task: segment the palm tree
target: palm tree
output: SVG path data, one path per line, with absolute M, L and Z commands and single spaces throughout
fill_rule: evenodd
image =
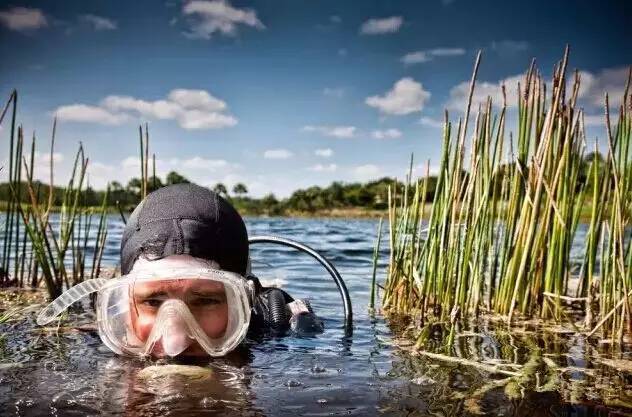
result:
M 233 193 L 238 196 L 246 195 L 248 192 L 247 187 L 242 183 L 238 183 L 234 185 L 233 189 Z
M 180 174 L 174 171 L 172 171 L 167 174 L 166 181 L 166 185 L 170 185 L 184 183 L 190 183 L 190 181 L 186 178 Z
M 225 185 L 221 183 L 218 183 L 214 186 L 213 191 L 219 195 L 228 196 L 228 192 L 226 187 Z

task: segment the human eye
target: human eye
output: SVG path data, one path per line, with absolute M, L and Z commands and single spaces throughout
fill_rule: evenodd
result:
M 220 305 L 225 303 L 225 297 L 218 295 L 207 295 L 205 296 L 197 296 L 192 299 L 191 302 L 192 305 L 200 307 L 211 307 Z
M 141 304 L 146 307 L 153 308 L 159 308 L 160 306 L 164 300 L 162 298 L 156 297 L 148 297 L 150 298 L 145 298 L 141 300 Z

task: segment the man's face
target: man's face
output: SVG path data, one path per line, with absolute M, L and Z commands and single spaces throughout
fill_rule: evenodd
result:
M 134 333 L 141 341 L 145 342 L 150 334 L 160 307 L 163 302 L 169 299 L 179 299 L 185 303 L 201 328 L 209 338 L 218 338 L 224 334 L 228 323 L 228 308 L 225 289 L 223 283 L 202 279 L 174 279 L 148 282 L 137 282 L 131 287 L 130 300 L 131 322 Z M 208 356 L 196 341 L 184 351 L 181 355 L 192 356 Z M 158 357 L 164 356 L 161 344 L 159 341 L 154 347 L 152 354 Z

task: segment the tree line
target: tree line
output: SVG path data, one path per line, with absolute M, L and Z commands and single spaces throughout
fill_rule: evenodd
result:
M 336 181 L 325 187 L 314 186 L 297 190 L 287 198 L 279 199 L 272 193 L 260 198 L 248 197 L 248 187 L 242 183 L 237 183 L 231 189 L 222 183 L 215 184 L 211 189 L 230 201 L 240 211 L 250 214 L 280 215 L 288 213 L 311 213 L 323 210 L 342 208 L 362 208 L 374 210 L 382 210 L 388 207 L 388 187 L 401 190 L 404 184 L 390 177 L 386 177 L 365 183 L 346 183 Z M 125 210 L 131 210 L 141 201 L 141 180 L 135 176 L 125 185 L 113 180 L 109 185 L 108 204 L 112 206 L 118 205 Z M 157 176 L 151 176 L 147 179 L 149 192 L 168 185 L 192 182 L 178 172 L 171 171 L 163 179 Z M 605 164 L 602 154 L 591 152 L 584 157 L 579 182 L 590 186 L 592 179 L 588 172 L 591 163 L 595 158 L 601 170 Z M 98 206 L 102 204 L 105 190 L 94 190 L 91 186 L 87 186 L 82 194 L 82 205 L 87 206 Z M 498 171 L 494 180 L 494 186 L 501 190 L 506 171 L 519 168 L 516 163 L 502 165 Z M 48 200 L 49 185 L 35 180 L 33 184 L 39 202 L 44 203 Z M 431 202 L 434 197 L 437 180 L 436 176 L 429 176 L 426 197 L 427 202 Z M 63 200 L 64 187 L 55 186 L 53 196 L 53 205 L 60 206 Z M 11 195 L 8 183 L 0 183 L 0 201 L 8 201 Z M 20 193 L 22 202 L 28 204 L 30 200 L 26 183 L 22 183 Z M 402 195 L 393 195 L 392 198 L 401 199 Z M 524 172 L 525 178 L 528 178 L 528 172 Z M 412 198 L 412 191 L 408 198 Z M 469 175 L 466 171 L 463 176 Z

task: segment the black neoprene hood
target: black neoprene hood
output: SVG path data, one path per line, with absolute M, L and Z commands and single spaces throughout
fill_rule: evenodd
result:
M 177 184 L 161 188 L 149 194 L 133 211 L 125 227 L 121 243 L 121 271 L 124 275 L 130 272 L 135 261 L 142 255 L 149 259 L 159 259 L 170 255 L 187 254 L 192 256 L 217 262 L 222 269 L 245 275 L 247 266 L 249 249 L 247 231 L 242 218 L 226 200 L 208 189 L 192 184 Z

